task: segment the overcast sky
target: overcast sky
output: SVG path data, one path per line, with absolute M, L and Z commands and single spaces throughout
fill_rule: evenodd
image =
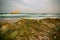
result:
M 12 11 L 19 10 L 21 14 L 22 13 L 60 13 L 60 0 L 2 0 L 0 3 L 1 7 L 0 5 L 0 9 L 1 11 L 0 12 L 5 13 L 11 13 Z

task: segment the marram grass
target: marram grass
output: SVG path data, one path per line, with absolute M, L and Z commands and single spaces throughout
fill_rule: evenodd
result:
M 60 19 L 56 18 L 55 19 L 49 18 L 45 18 L 47 19 L 21 19 L 14 23 L 2 22 L 0 22 L 0 40 L 60 40 Z

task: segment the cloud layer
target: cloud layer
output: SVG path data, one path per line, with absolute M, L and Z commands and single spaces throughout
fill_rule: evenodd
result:
M 20 10 L 22 14 L 23 13 L 60 13 L 59 1 L 57 0 L 2 0 L 2 9 L 1 7 L 2 11 L 2 12 L 6 13 L 10 13 L 15 10 Z

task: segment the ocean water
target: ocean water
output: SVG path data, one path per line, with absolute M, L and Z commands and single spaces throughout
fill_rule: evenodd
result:
M 13 23 L 21 19 L 39 19 L 52 18 L 60 18 L 60 13 L 53 13 L 55 14 L 51 13 L 50 14 L 48 13 L 23 13 L 17 14 L 13 14 L 3 13 L 5 14 L 1 14 L 0 17 L 0 21 L 6 21 L 10 23 Z

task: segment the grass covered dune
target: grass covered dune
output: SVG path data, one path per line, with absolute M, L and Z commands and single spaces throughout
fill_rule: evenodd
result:
M 60 40 L 60 19 L 58 18 L 53 18 L 55 19 L 49 18 L 45 18 L 47 19 L 21 19 L 14 23 L 2 22 L 0 22 L 0 39 L 3 40 Z

